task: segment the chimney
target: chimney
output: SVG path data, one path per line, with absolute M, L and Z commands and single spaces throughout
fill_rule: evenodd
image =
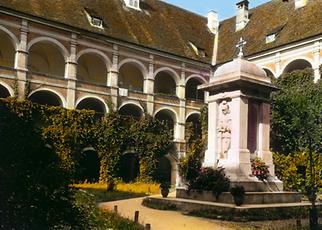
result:
M 217 34 L 219 29 L 219 22 L 218 13 L 215 11 L 212 10 L 208 13 L 207 17 L 208 21 L 207 25 L 209 30 L 214 34 Z
M 295 0 L 295 9 L 298 9 L 303 7 L 307 5 L 308 1 L 309 0 Z
M 242 30 L 247 24 L 249 20 L 249 1 L 247 0 L 243 0 L 236 4 L 237 8 L 236 23 L 236 31 Z

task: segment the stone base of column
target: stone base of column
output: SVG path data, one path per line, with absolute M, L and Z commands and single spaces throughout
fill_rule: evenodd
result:
M 246 192 L 279 192 L 283 191 L 283 182 L 277 179 L 278 180 L 275 180 L 261 181 L 254 177 L 254 181 L 231 181 L 230 186 L 233 187 L 237 185 L 239 186 L 243 186 Z

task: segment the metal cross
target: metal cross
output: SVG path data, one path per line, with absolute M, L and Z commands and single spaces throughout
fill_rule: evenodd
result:
M 237 49 L 239 49 L 238 57 L 242 58 L 244 55 L 243 50 L 244 46 L 248 43 L 241 37 L 239 41 L 236 46 Z

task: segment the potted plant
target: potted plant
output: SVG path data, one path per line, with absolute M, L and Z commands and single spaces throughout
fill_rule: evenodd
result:
M 243 204 L 245 197 L 245 190 L 243 186 L 235 185 L 237 186 L 232 187 L 230 190 L 231 195 L 233 196 L 234 202 L 237 206 L 241 206 Z
M 262 181 L 267 180 L 269 173 L 268 167 L 262 159 L 258 157 L 257 157 L 251 160 L 252 174 L 252 175 L 257 177 L 258 179 Z
M 160 185 L 161 193 L 162 197 L 166 198 L 168 196 L 170 187 L 171 187 L 170 183 L 165 181 L 166 182 L 162 182 Z

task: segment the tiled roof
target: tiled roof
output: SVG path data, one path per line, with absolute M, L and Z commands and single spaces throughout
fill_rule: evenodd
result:
M 0 7 L 10 9 L 74 27 L 80 29 L 104 35 L 109 37 L 159 50 L 202 62 L 210 63 L 213 45 L 213 37 L 207 28 L 207 19 L 201 16 L 158 0 L 141 0 L 141 11 L 127 8 L 121 0 L 6 0 L 0 0 Z M 219 30 L 218 64 L 232 60 L 236 53 L 235 45 L 241 36 L 248 42 L 244 49 L 246 57 L 258 53 L 311 37 L 322 34 L 322 0 L 309 0 L 308 6 L 295 10 L 294 0 L 272 0 L 267 3 L 250 10 L 250 21 L 243 30 L 235 32 L 235 17 L 222 21 Z M 85 14 L 85 7 L 87 12 L 103 20 L 106 29 L 102 30 L 91 26 Z M 189 42 L 193 43 L 196 47 L 206 51 L 206 57 L 196 54 Z M 266 44 L 266 36 L 275 32 L 279 32 L 274 42 Z
M 244 51 L 246 57 L 258 53 L 287 44 L 322 34 L 322 0 L 309 0 L 307 6 L 295 10 L 295 5 L 294 0 L 283 1 L 281 0 L 271 0 L 271 1 L 256 8 L 250 10 L 250 20 L 243 30 L 235 32 L 235 17 L 225 20 L 220 23 L 219 42 L 218 63 L 223 63 L 233 59 L 236 55 L 236 50 L 235 46 L 240 38 L 243 37 L 247 42 Z M 266 36 L 276 32 L 278 32 L 278 34 L 275 41 L 270 43 L 266 44 Z
M 74 27 L 96 33 L 105 35 L 112 38 L 163 51 L 191 59 L 204 62 L 209 63 L 211 59 L 213 43 L 213 37 L 207 27 L 207 19 L 201 16 L 158 0 L 147 0 L 141 1 L 141 12 L 134 9 L 127 8 L 122 0 L 0 0 L 0 6 L 6 8 Z M 87 12 L 93 16 L 103 19 L 105 29 L 103 30 L 91 26 L 86 16 L 85 7 Z M 195 53 L 189 44 L 189 41 L 206 52 L 206 57 L 200 56 Z

